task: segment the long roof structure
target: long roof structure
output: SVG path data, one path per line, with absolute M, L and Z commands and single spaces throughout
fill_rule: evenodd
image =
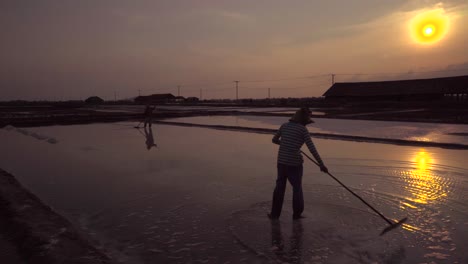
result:
M 445 94 L 468 93 L 468 75 L 463 76 L 426 79 L 405 80 L 374 82 L 357 82 L 335 83 L 322 95 L 326 97 L 355 97 L 397 95 L 407 95 L 430 94 Z

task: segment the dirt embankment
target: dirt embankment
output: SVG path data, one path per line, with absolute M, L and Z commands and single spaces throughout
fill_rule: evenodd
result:
M 17 127 L 31 127 L 38 126 L 61 125 L 67 125 L 84 124 L 97 123 L 116 122 L 141 120 L 145 117 L 141 113 L 115 112 L 104 112 L 85 110 L 75 109 L 63 111 L 37 111 L 30 108 L 28 113 L 27 111 L 23 114 L 18 114 L 18 112 L 0 112 L 0 128 L 10 125 Z M 164 110 L 153 113 L 153 119 L 160 119 L 197 116 L 230 115 L 248 115 L 271 116 L 291 116 L 288 114 L 270 113 L 266 112 L 251 113 L 233 110 L 224 110 L 221 109 L 217 110 Z
M 21 263 L 36 264 L 56 264 L 60 263 L 75 264 L 103 264 L 112 263 L 108 257 L 90 244 L 72 225 L 68 220 L 54 212 L 51 208 L 42 203 L 38 198 L 23 187 L 20 184 L 12 175 L 0 169 L 0 233 L 3 238 L 16 248 L 16 253 L 21 259 Z

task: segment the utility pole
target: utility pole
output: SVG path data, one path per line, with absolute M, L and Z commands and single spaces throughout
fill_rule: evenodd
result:
M 239 81 L 234 81 L 236 84 L 236 100 L 238 100 L 238 85 Z
M 139 88 L 138 91 L 139 96 L 141 96 L 141 90 Z
M 335 74 L 331 74 L 332 80 L 332 85 L 335 83 L 334 78 L 335 78 Z
M 180 96 L 180 85 L 176 86 L 178 87 L 178 96 Z
M 116 103 L 117 99 L 117 95 L 115 90 L 114 92 L 114 100 Z
M 202 100 L 202 88 L 200 88 L 200 100 Z
M 268 99 L 270 99 L 270 88 L 268 88 Z

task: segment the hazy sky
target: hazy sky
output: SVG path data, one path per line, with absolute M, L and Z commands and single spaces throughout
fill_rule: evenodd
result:
M 0 5 L 0 100 L 23 99 L 79 99 L 94 95 L 108 99 L 133 97 L 142 94 L 171 92 L 177 96 L 177 85 L 181 85 L 181 96 L 198 96 L 203 88 L 203 98 L 235 98 L 235 80 L 239 80 L 239 98 L 266 98 L 271 87 L 271 97 L 294 97 L 321 96 L 331 85 L 331 73 L 336 73 L 335 81 L 382 80 L 462 75 L 468 73 L 468 2 L 464 0 L 442 1 L 420 0 L 381 0 L 331 0 L 323 1 L 301 0 L 194 0 L 190 1 L 126 0 L 1 0 Z M 410 36 L 409 21 L 418 14 L 434 8 L 442 12 L 450 19 L 449 28 L 443 40 L 431 45 L 417 44 Z

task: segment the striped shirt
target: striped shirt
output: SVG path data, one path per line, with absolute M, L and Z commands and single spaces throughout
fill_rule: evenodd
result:
M 278 156 L 278 163 L 286 165 L 295 166 L 302 165 L 303 161 L 303 158 L 300 152 L 301 147 L 305 143 L 311 153 L 315 158 L 320 165 L 323 165 L 323 161 L 317 151 L 308 131 L 304 125 L 294 122 L 290 122 L 283 124 L 272 139 L 273 143 L 280 145 Z

